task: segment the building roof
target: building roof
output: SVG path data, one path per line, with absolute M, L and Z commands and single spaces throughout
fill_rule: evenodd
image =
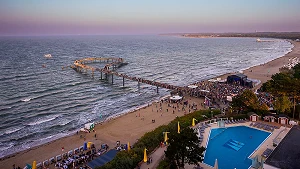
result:
M 257 114 L 253 112 L 250 112 L 246 114 L 249 116 L 254 115 L 259 116 Z
M 117 152 L 117 150 L 113 149 L 110 150 L 106 153 L 97 158 L 92 161 L 88 163 L 88 166 L 93 169 L 97 168 L 101 166 L 102 166 L 108 162 L 109 162 L 116 156 Z
M 285 118 L 283 117 L 288 118 L 288 116 L 284 114 L 279 114 L 278 117 L 281 118 Z
M 235 76 L 242 78 L 247 78 L 247 76 L 243 74 L 235 74 Z
M 267 164 L 278 168 L 291 169 L 299 168 L 300 164 L 300 150 L 299 152 L 300 146 L 300 126 L 296 125 L 294 125 L 280 143 L 271 154 L 267 159 L 265 162 Z

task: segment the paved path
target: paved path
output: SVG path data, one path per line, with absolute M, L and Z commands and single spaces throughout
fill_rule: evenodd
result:
M 148 155 L 149 158 L 151 155 L 152 159 L 152 164 L 151 162 L 148 166 L 147 163 L 142 163 L 141 167 L 139 168 L 142 169 L 155 169 L 159 164 L 159 163 L 164 155 L 165 154 L 164 151 L 165 151 L 167 147 L 162 147 L 164 148 L 159 148 L 151 154 Z

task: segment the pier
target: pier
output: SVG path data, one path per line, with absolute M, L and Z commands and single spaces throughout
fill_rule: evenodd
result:
M 123 86 L 125 86 L 125 79 L 126 79 L 138 82 L 138 87 L 140 87 L 140 83 L 148 84 L 149 85 L 155 86 L 157 87 L 156 91 L 158 94 L 158 91 L 159 87 L 174 90 L 180 90 L 184 88 L 182 87 L 176 86 L 164 83 L 157 82 L 137 77 L 130 76 L 122 73 L 119 73 L 115 71 L 117 68 L 127 64 L 128 63 L 125 63 L 123 58 L 105 58 L 99 57 L 101 58 L 86 58 L 79 60 L 75 60 L 73 64 L 74 65 L 69 66 L 78 72 L 84 72 L 88 74 L 89 70 L 93 78 L 95 73 L 100 73 L 100 79 L 103 80 L 103 79 L 108 80 L 108 76 L 111 76 L 111 82 L 113 85 L 114 81 L 114 76 L 121 77 L 123 81 Z M 97 63 L 95 62 L 106 63 L 104 67 L 102 68 L 97 68 L 86 64 Z

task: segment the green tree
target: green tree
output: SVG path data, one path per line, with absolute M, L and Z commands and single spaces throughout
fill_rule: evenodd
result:
M 246 89 L 248 90 L 243 91 L 241 94 L 234 97 L 233 97 L 231 105 L 234 110 L 242 110 L 244 112 L 255 111 L 259 110 L 260 107 L 259 102 L 257 97 L 254 93 L 253 91 Z
M 292 68 L 293 72 L 294 79 L 295 78 L 300 79 L 300 63 L 299 63 Z
M 179 135 L 177 132 L 171 132 L 169 135 L 169 145 L 166 152 L 165 153 L 167 158 L 171 161 L 175 161 L 176 166 L 180 168 L 184 168 L 185 163 L 192 164 L 198 164 L 198 163 L 203 161 L 203 153 L 206 149 L 204 147 L 200 147 L 200 142 L 194 129 L 187 127 L 182 130 Z
M 285 95 L 293 99 L 293 118 L 295 118 L 295 110 L 297 98 L 298 100 L 300 96 L 300 79 L 298 78 L 300 70 L 300 65 L 298 64 L 292 69 L 294 70 L 286 73 L 277 73 L 273 75 L 272 74 L 271 80 L 263 84 L 262 90 L 270 93 L 275 96 L 280 97 L 284 95 Z
M 274 108 L 281 113 L 283 113 L 287 111 L 291 108 L 292 105 L 288 97 L 284 95 L 280 97 L 277 97 L 274 105 Z

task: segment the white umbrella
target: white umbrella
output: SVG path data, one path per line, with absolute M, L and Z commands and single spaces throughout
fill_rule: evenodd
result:
M 182 99 L 182 97 L 177 95 L 175 96 L 170 97 L 171 100 L 178 100 Z
M 214 169 L 218 169 L 218 163 L 217 159 L 215 160 Z

